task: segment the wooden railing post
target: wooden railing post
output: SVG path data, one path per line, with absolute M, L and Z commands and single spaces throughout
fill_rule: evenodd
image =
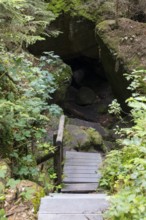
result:
M 53 139 L 54 144 L 56 147 L 56 149 L 54 157 L 54 168 L 57 176 L 57 180 L 56 185 L 61 184 L 62 180 L 62 169 L 63 163 L 62 165 L 63 161 L 63 135 L 64 129 L 65 117 L 63 114 L 60 119 L 58 130 L 57 136 L 56 134 L 54 134 Z

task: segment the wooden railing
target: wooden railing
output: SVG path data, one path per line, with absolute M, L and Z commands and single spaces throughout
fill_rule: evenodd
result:
M 64 131 L 65 117 L 63 114 L 60 118 L 60 119 L 57 135 L 55 133 L 53 139 L 54 145 L 56 148 L 54 156 L 54 169 L 57 176 L 57 180 L 56 184 L 60 184 L 62 181 L 62 175 L 63 159 L 63 135 Z
M 55 181 L 55 185 L 61 184 L 62 180 L 62 176 L 63 160 L 63 135 L 64 131 L 65 117 L 63 114 L 60 118 L 57 134 L 56 132 L 53 136 L 53 144 L 55 147 L 55 151 L 46 155 L 41 158 L 38 158 L 37 160 L 37 164 L 40 164 L 52 158 L 54 159 L 54 170 L 57 176 L 56 180 Z

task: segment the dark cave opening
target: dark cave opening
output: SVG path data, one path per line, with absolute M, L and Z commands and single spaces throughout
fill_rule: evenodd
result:
M 73 72 L 72 84 L 70 85 L 78 89 L 82 87 L 83 86 L 85 86 L 93 88 L 94 86 L 98 86 L 98 84 L 103 82 L 107 82 L 107 80 L 103 67 L 101 63 L 98 59 L 89 58 L 84 56 L 82 56 L 72 59 L 64 60 L 64 62 L 68 64 L 71 68 Z
M 104 69 L 100 60 L 87 57 L 83 56 L 81 56 L 71 59 L 65 59 L 64 62 L 70 66 L 72 70 L 73 73 L 72 80 L 71 84 L 67 91 L 65 100 L 63 108 L 64 108 L 65 113 L 69 115 L 69 116 L 81 118 L 85 120 L 97 122 L 98 121 L 104 116 L 107 115 L 108 111 L 108 105 L 112 102 L 113 98 L 113 95 L 111 87 L 107 79 L 105 74 Z

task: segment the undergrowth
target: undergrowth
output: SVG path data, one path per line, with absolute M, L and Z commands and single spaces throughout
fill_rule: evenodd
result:
M 126 74 L 126 78 L 131 81 L 129 89 L 133 91 L 133 96 L 126 101 L 128 105 L 132 109 L 130 113 L 133 121 L 133 126 L 128 128 L 123 128 L 117 131 L 121 138 L 117 141 L 119 145 L 119 149 L 114 150 L 109 153 L 106 157 L 102 171 L 102 178 L 100 182 L 100 186 L 107 190 L 111 195 L 110 202 L 110 206 L 108 210 L 105 215 L 105 219 L 112 220 L 146 220 L 146 155 L 146 98 L 141 92 L 141 81 L 144 82 L 146 78 L 145 76 L 146 70 L 141 70 L 139 71 L 134 71 L 130 74 Z M 117 111 L 117 105 L 116 108 Z

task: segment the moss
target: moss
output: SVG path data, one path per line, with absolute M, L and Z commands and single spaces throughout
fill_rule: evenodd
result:
M 0 181 L 0 195 L 4 193 L 5 191 L 5 184 L 4 183 Z
M 2 181 L 5 185 L 6 183 L 11 176 L 11 171 L 9 166 L 4 160 L 0 160 L 0 170 L 1 176 L 0 181 Z
M 69 147 L 71 142 L 73 141 L 72 134 L 71 136 L 70 132 L 68 132 L 65 128 L 64 133 L 64 141 L 63 139 L 65 146 Z
M 96 129 L 91 128 L 88 128 L 86 131 L 89 136 L 89 139 L 90 145 L 97 146 L 101 146 L 103 144 L 103 140 L 101 135 L 99 134 L 100 133 L 95 130 Z
M 54 94 L 54 98 L 56 102 L 57 103 L 61 103 L 65 98 L 65 94 L 66 96 L 67 89 L 71 83 L 72 77 L 72 72 L 71 68 L 67 65 L 60 59 L 60 61 L 59 65 L 55 68 L 54 73 L 55 82 L 57 85 L 57 89 Z
M 110 51 L 110 52 L 114 54 L 115 52 L 118 53 L 117 55 L 119 56 L 119 51 L 117 51 L 117 48 L 120 42 L 120 36 L 115 34 L 114 37 L 109 37 L 112 30 L 116 29 L 116 25 L 115 20 L 106 20 L 96 25 L 96 32 L 99 37 L 100 35 L 100 37 L 104 43 L 105 44 L 106 44 Z M 108 34 L 109 31 L 109 36 Z
M 39 191 L 35 193 L 35 195 L 33 199 L 32 198 L 32 202 L 34 209 L 34 211 L 36 214 L 39 208 L 41 198 L 45 196 L 45 194 L 43 188 L 42 188 L 40 189 L 39 190 Z
M 96 23 L 99 23 L 103 21 L 104 20 L 109 19 L 113 19 L 114 15 L 115 17 L 115 13 L 114 2 L 112 1 L 106 1 L 106 2 L 100 5 L 96 11 Z
M 65 130 L 64 137 L 64 145 L 73 149 L 78 149 L 88 151 L 92 150 L 92 147 L 102 149 L 103 141 L 102 137 L 95 129 L 91 128 L 89 128 L 81 126 L 71 125 L 67 125 Z
M 82 148 L 86 147 L 85 148 L 89 146 L 90 145 L 88 136 L 85 130 L 81 127 L 80 127 L 73 125 L 67 125 L 64 133 L 64 145 L 67 147 L 69 147 L 73 149 L 73 148 L 77 148 L 84 147 Z
M 128 60 L 127 65 L 128 69 L 132 69 L 131 70 L 135 69 L 136 65 L 138 68 L 140 66 L 140 62 L 141 62 L 139 57 L 136 55 L 132 58 L 133 59 Z

